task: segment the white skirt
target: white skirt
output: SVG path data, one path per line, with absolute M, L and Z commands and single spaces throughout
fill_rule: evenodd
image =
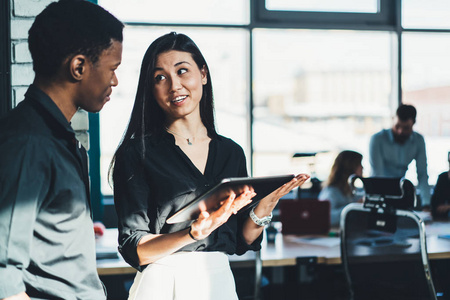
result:
M 130 289 L 128 300 L 237 300 L 234 277 L 231 271 L 227 255 L 221 252 L 179 252 L 168 256 L 148 265 L 143 272 L 138 272 Z

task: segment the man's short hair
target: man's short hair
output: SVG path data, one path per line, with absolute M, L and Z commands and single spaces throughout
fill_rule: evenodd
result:
M 396 114 L 401 121 L 406 121 L 410 119 L 415 123 L 416 121 L 417 112 L 414 106 L 410 105 L 403 104 L 399 106 L 396 112 Z
M 35 74 L 47 78 L 53 78 L 65 60 L 79 54 L 85 55 L 94 64 L 98 61 L 99 57 L 103 51 L 111 46 L 113 39 L 122 43 L 123 37 L 122 32 L 125 25 L 103 8 L 95 4 L 82 0 L 60 0 L 60 1 L 49 4 L 36 18 L 29 31 L 28 43 L 33 60 L 33 67 Z

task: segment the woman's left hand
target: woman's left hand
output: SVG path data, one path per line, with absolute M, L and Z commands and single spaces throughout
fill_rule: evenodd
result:
M 277 204 L 280 198 L 286 195 L 293 189 L 300 186 L 307 180 L 311 177 L 306 174 L 299 174 L 290 181 L 274 191 L 270 194 L 262 199 L 260 201 L 253 209 L 254 214 L 259 218 L 270 215 Z M 249 217 L 244 225 L 243 231 L 243 235 L 245 240 L 249 245 L 253 243 L 260 235 L 264 227 L 265 226 L 260 226 L 253 222 L 250 217 Z
M 310 178 L 310 175 L 302 173 L 297 175 L 293 179 L 276 190 L 270 194 L 266 197 L 264 197 L 268 199 L 263 199 L 260 201 L 267 200 L 265 201 L 273 202 L 277 203 L 279 199 L 287 194 L 292 190 L 297 187 L 301 186 L 304 182 Z

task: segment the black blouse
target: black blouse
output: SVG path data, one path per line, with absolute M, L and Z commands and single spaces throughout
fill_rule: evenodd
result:
M 117 154 L 113 175 L 114 183 L 114 199 L 119 221 L 119 251 L 127 262 L 136 269 L 141 270 L 136 250 L 140 238 L 149 233 L 158 234 L 165 234 L 179 231 L 189 227 L 191 222 L 186 222 L 174 224 L 167 224 L 165 220 L 197 196 L 227 177 L 246 177 L 247 173 L 245 156 L 241 147 L 230 139 L 220 136 L 211 140 L 204 175 L 200 172 L 180 148 L 175 143 L 174 137 L 166 132 L 162 136 L 149 136 L 144 139 L 131 139 Z M 180 251 L 220 251 L 230 254 L 242 255 L 248 250 L 260 250 L 262 235 L 251 245 L 246 244 L 242 234 L 242 226 L 248 215 L 248 210 L 231 216 L 227 222 L 213 232 L 208 238 L 183 247 Z

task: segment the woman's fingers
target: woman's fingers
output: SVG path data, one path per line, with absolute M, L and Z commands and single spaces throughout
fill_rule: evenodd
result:
M 298 174 L 298 175 L 291 180 L 291 181 L 286 184 L 286 189 L 287 187 L 288 191 L 292 190 L 292 189 L 301 185 L 307 180 L 311 177 L 310 176 L 306 174 Z
M 220 207 L 210 215 L 210 217 L 215 223 L 220 222 L 224 223 L 228 219 L 232 212 L 232 207 L 234 200 L 235 202 L 236 194 L 232 191 L 226 200 L 221 202 L 222 203 Z
M 234 201 L 232 207 L 233 214 L 235 214 L 241 209 L 248 204 L 252 202 L 252 198 L 257 194 L 252 190 L 247 190 L 247 191 L 239 195 Z
M 298 174 L 298 175 L 293 178 L 293 179 L 276 190 L 271 194 L 273 195 L 277 195 L 276 198 L 282 197 L 283 196 L 287 194 L 293 189 L 300 186 L 301 185 L 307 180 L 311 177 L 310 176 L 306 174 Z

